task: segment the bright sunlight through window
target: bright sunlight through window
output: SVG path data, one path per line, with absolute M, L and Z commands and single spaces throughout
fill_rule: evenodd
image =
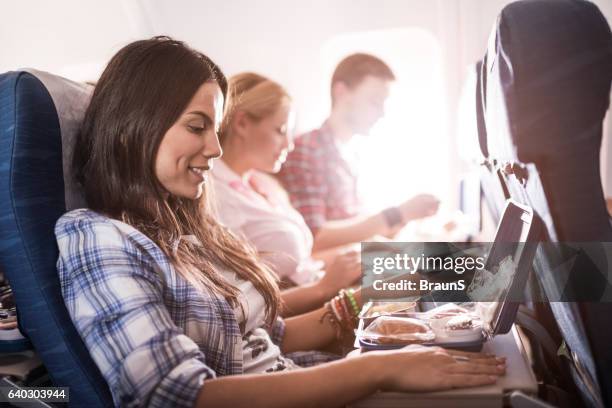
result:
M 354 143 L 359 159 L 357 168 L 365 209 L 373 211 L 399 203 L 420 192 L 431 192 L 444 200 L 448 195 L 449 187 L 448 140 L 441 50 L 435 37 L 423 29 L 410 28 L 337 35 L 322 48 L 322 60 L 330 78 L 337 63 L 347 55 L 357 52 L 365 52 L 378 56 L 391 66 L 397 78 L 387 104 L 385 117 L 378 122 L 368 137 L 356 137 Z

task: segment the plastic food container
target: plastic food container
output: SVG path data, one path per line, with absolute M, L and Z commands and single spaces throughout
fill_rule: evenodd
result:
M 516 294 L 524 290 L 541 234 L 542 223 L 538 216 L 530 207 L 508 200 L 485 264 L 485 269 L 489 271 L 503 262 L 513 261 L 513 269 L 505 290 L 499 293 L 494 302 L 477 302 L 467 306 L 451 304 L 446 304 L 426 312 L 419 312 L 413 308 L 400 309 L 401 304 L 384 307 L 379 304 L 389 302 L 371 302 L 365 305 L 360 316 L 359 326 L 356 333 L 356 342 L 363 351 L 392 349 L 415 343 L 426 345 L 471 351 L 479 351 L 486 340 L 496 335 L 509 332 L 514 322 L 519 304 Z M 376 320 L 381 316 L 402 319 L 416 319 L 428 326 L 434 338 L 423 340 L 426 336 L 418 336 L 419 340 L 412 340 L 410 335 L 402 336 L 398 329 L 398 341 L 389 340 L 389 333 L 381 333 L 384 342 L 375 336 Z M 408 340 L 401 341 L 402 337 Z
M 417 302 L 394 302 L 376 301 L 366 302 L 359 315 L 359 319 L 365 321 L 369 325 L 372 321 L 378 317 L 383 316 L 410 317 L 414 317 L 417 311 Z
M 474 312 L 453 304 L 446 304 L 426 312 L 398 313 L 360 320 L 357 336 L 359 347 L 366 351 L 372 350 L 391 349 L 402 347 L 411 344 L 418 344 L 474 351 L 480 350 L 485 339 L 482 322 Z M 380 327 L 385 328 L 386 321 L 380 322 L 381 319 L 386 319 L 400 326 L 399 322 L 403 320 L 407 322 L 416 320 L 427 326 L 427 332 L 411 332 L 403 333 L 399 328 L 395 333 L 391 330 L 379 330 Z

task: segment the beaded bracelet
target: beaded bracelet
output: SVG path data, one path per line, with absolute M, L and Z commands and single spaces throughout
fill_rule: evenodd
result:
M 344 319 L 342 320 L 349 321 L 350 321 L 352 317 L 352 314 L 350 309 L 347 304 L 346 299 L 345 293 L 341 290 L 338 296 L 336 296 L 337 302 L 339 305 L 339 309 L 341 309 L 343 314 Z
M 349 288 L 347 292 L 346 290 L 346 295 L 353 309 L 355 317 L 359 315 L 360 311 L 359 307 L 354 295 L 354 290 Z
M 335 302 L 333 298 L 329 303 L 330 303 L 331 310 L 332 310 L 336 318 L 339 323 L 342 322 L 343 318 L 343 317 L 336 302 Z
M 344 312 L 340 304 L 338 297 L 337 296 L 333 298 L 332 298 L 330 302 L 333 309 L 334 309 L 338 316 L 338 321 L 340 326 L 344 329 L 345 327 L 345 321 L 346 317 Z
M 342 299 L 347 311 L 351 318 L 356 318 L 359 314 L 359 309 L 358 307 L 352 291 L 348 291 L 343 289 L 339 291 L 339 295 Z
M 338 293 L 337 297 L 339 297 L 342 301 L 342 302 L 345 307 L 347 314 L 351 317 L 353 316 L 352 309 L 350 303 L 347 298 L 347 292 L 343 289 L 341 289 Z
M 358 304 L 357 303 L 352 290 L 347 291 L 343 289 L 338 292 L 336 296 L 329 301 L 325 303 L 325 312 L 319 321 L 322 323 L 327 319 L 331 323 L 335 330 L 337 339 L 341 340 L 343 337 L 343 333 L 352 333 L 356 325 L 359 312 Z
M 353 314 L 345 291 L 341 290 L 338 295 L 334 298 L 336 302 L 340 304 L 341 308 L 344 313 L 344 318 L 341 322 L 345 328 L 348 332 L 352 332 L 357 324 L 357 320 L 355 315 Z

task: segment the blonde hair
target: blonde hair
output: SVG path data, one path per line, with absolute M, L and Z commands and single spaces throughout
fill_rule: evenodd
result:
M 237 111 L 245 112 L 250 118 L 257 121 L 275 113 L 282 105 L 290 103 L 291 99 L 287 91 L 279 84 L 261 75 L 250 72 L 246 72 L 229 77 L 228 88 L 223 121 L 220 128 L 219 137 L 221 144 L 224 144 L 230 131 L 232 122 Z

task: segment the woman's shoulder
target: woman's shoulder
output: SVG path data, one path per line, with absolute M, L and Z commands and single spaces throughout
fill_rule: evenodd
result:
M 55 233 L 59 243 L 65 240 L 71 241 L 75 240 L 82 241 L 84 245 L 95 242 L 101 244 L 114 246 L 125 245 L 126 238 L 136 235 L 144 235 L 130 226 L 122 222 L 87 208 L 82 208 L 67 212 L 58 219 L 55 226 Z M 95 240 L 87 239 L 94 236 Z
M 61 216 L 56 223 L 55 227 L 55 231 L 57 235 L 64 233 L 81 232 L 89 230 L 93 231 L 97 229 L 111 228 L 115 229 L 113 219 L 107 216 L 87 208 L 83 208 L 70 211 Z
M 56 223 L 55 228 L 56 233 L 75 231 L 85 229 L 94 229 L 101 226 L 107 225 L 111 225 L 111 219 L 106 216 L 87 208 L 83 208 L 70 211 L 61 216 Z
M 98 221 L 106 220 L 110 220 L 110 218 L 100 213 L 88 208 L 78 208 L 80 209 L 75 209 L 67 212 L 63 214 L 60 218 L 58 222 L 63 221 L 82 219 L 95 220 L 100 220 Z
M 71 211 L 63 215 L 57 222 L 55 228 L 55 233 L 60 256 L 69 259 L 76 258 L 80 261 L 94 258 L 99 260 L 106 259 L 120 260 L 128 263 L 132 261 L 143 262 L 153 265 L 168 265 L 168 259 L 157 245 L 144 234 L 131 226 L 113 218 L 89 209 L 84 208 Z

